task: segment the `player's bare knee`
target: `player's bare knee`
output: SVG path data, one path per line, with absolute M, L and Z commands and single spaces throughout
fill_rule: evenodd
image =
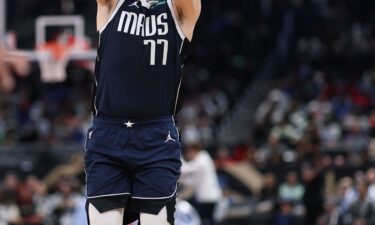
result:
M 174 225 L 174 210 L 169 209 L 170 206 L 164 206 L 161 211 L 156 215 L 151 214 L 143 213 L 140 214 L 140 224 L 143 225 Z M 170 214 L 172 213 L 173 215 Z
M 88 214 L 89 224 L 92 225 L 101 225 L 105 224 L 118 225 L 123 225 L 123 221 L 124 209 L 115 209 L 100 213 L 91 203 L 88 206 Z

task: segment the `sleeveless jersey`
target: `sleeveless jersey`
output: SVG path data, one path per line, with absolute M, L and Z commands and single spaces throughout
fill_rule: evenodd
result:
M 119 0 L 112 15 L 105 26 L 99 32 L 100 37 L 95 72 L 95 82 L 93 104 L 93 115 L 120 119 L 135 118 L 147 118 L 160 116 L 175 115 L 178 109 L 181 80 L 181 71 L 186 57 L 185 53 L 189 42 L 182 32 L 178 24 L 171 0 L 164 0 L 148 9 L 142 6 L 140 0 Z

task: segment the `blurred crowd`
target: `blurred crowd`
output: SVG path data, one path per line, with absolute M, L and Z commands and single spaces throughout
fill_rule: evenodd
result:
M 375 177 L 375 166 L 365 166 L 369 169 L 353 169 L 342 171 L 333 168 L 329 168 L 319 165 L 306 163 L 297 165 L 291 165 L 284 161 L 280 163 L 277 171 L 264 166 L 258 173 L 250 173 L 251 166 L 256 163 L 253 156 L 254 150 L 250 149 L 243 149 L 226 158 L 220 158 L 216 159 L 220 183 L 223 189 L 224 197 L 219 204 L 219 218 L 224 220 L 219 224 L 234 224 L 289 225 L 374 225 L 375 201 L 374 197 Z M 239 187 L 247 182 L 255 182 L 258 174 L 262 175 L 260 188 L 256 190 L 250 187 L 246 190 Z M 242 164 L 237 173 L 245 173 L 248 177 L 233 179 L 235 173 L 231 172 L 230 167 L 237 167 Z M 242 154 L 242 158 L 238 156 L 241 151 L 247 154 Z
M 81 155 L 73 155 L 71 159 L 67 164 L 63 164 L 56 167 L 42 179 L 39 178 L 34 175 L 28 175 L 24 177 L 20 177 L 16 172 L 7 172 L 4 176 L 0 185 L 0 225 L 86 225 L 85 205 L 86 199 L 84 195 L 84 180 L 83 161 Z
M 281 216 L 274 224 L 300 224 L 294 217 L 301 214 L 301 205 L 306 224 L 354 225 L 375 224 L 373 216 L 374 200 L 372 196 L 374 180 L 374 154 L 375 128 L 374 123 L 375 107 L 375 53 L 375 30 L 373 14 L 375 9 L 373 1 L 315 1 L 316 5 L 309 15 L 309 27 L 304 29 L 304 16 L 298 15 L 302 21 L 297 22 L 295 50 L 284 72 L 278 75 L 277 87 L 273 90 L 258 108 L 255 116 L 256 124 L 248 152 L 252 164 L 257 166 L 266 175 L 265 184 L 277 187 L 279 212 Z M 307 10 L 302 7 L 298 12 L 303 12 Z
M 179 124 L 183 132 L 182 139 L 188 146 L 198 142 L 207 148 L 214 160 L 223 197 L 217 202 L 215 218 L 223 224 L 300 225 L 375 225 L 375 39 L 375 2 L 370 0 L 266 0 L 252 1 L 246 0 L 228 1 L 208 0 L 203 2 L 205 9 L 199 24 L 189 62 L 184 72 L 184 105 L 179 115 Z M 68 67 L 68 78 L 64 83 L 47 84 L 40 82 L 38 65 L 31 64 L 31 71 L 28 77 L 15 77 L 16 85 L 14 90 L 0 95 L 0 145 L 13 145 L 29 142 L 68 143 L 82 143 L 91 118 L 90 111 L 90 97 L 92 81 L 92 72 L 82 68 L 78 62 L 71 62 Z M 82 218 L 77 206 L 83 203 L 82 163 L 78 158 L 73 159 L 66 167 L 58 168 L 42 179 L 31 175 L 20 180 L 14 173 L 8 173 L 1 179 L 0 192 L 0 225 L 36 224 L 49 224 L 72 225 L 75 217 Z M 285 10 L 294 13 L 294 47 L 290 47 L 291 55 L 280 74 L 275 74 L 277 84 L 259 106 L 254 116 L 256 124 L 250 138 L 237 146 L 218 146 L 215 141 L 217 126 L 249 82 L 275 41 Z M 20 47 L 31 47 L 33 31 L 21 28 L 40 14 L 83 14 L 86 20 L 90 38 L 95 36 L 94 26 L 95 2 L 57 0 L 45 2 L 16 0 L 10 3 L 9 27 L 17 32 Z

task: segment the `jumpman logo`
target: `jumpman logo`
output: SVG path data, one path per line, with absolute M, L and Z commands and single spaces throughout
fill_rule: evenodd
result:
M 171 134 L 169 130 L 168 135 L 165 142 L 166 143 L 170 141 L 175 141 L 173 142 L 177 141 L 171 137 Z
M 139 0 L 137 1 L 136 1 L 133 3 L 129 5 L 129 7 L 134 6 L 138 8 L 139 8 L 138 3 L 139 2 L 141 1 Z

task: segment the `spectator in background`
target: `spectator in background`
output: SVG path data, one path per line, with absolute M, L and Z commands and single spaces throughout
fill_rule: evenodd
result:
M 286 200 L 291 201 L 295 203 L 298 203 L 302 201 L 302 198 L 304 194 L 305 190 L 303 186 L 298 180 L 298 174 L 295 172 L 288 172 L 286 176 L 286 182 L 282 184 L 279 188 L 279 198 L 283 200 Z
M 230 164 L 235 163 L 231 155 L 231 150 L 226 146 L 220 146 L 217 150 L 216 152 L 215 163 L 216 168 L 220 169 Z
M 214 163 L 211 157 L 208 152 L 204 150 L 197 144 L 192 144 L 185 147 L 185 157 L 187 161 L 184 161 L 182 166 L 181 171 L 182 172 L 180 182 L 184 185 L 190 186 L 194 189 L 196 205 L 197 210 L 201 217 L 202 221 L 202 225 L 213 225 L 214 223 L 213 216 L 215 208 L 222 196 L 222 192 L 220 188 L 218 179 Z
M 73 219 L 75 215 L 74 214 L 75 210 L 81 203 L 84 198 L 84 196 L 77 191 L 79 187 L 79 183 L 77 179 L 73 177 L 62 177 L 58 182 L 57 188 L 57 192 L 50 196 L 46 204 L 48 209 L 48 213 L 52 220 L 53 224 L 62 225 L 70 225 L 74 223 Z
M 317 220 L 323 211 L 324 191 L 324 180 L 322 175 L 320 171 L 315 166 L 311 165 L 302 165 L 302 177 L 305 188 L 305 192 L 303 196 L 303 202 L 305 206 L 306 210 L 305 221 L 306 225 L 316 225 Z
M 274 174 L 272 173 L 266 173 L 264 176 L 264 185 L 261 191 L 261 200 L 264 201 L 276 201 L 278 197 L 278 188 L 276 178 Z
M 340 214 L 339 210 L 337 206 L 337 202 L 335 199 L 331 198 L 329 199 L 327 199 L 324 206 L 324 210 L 325 210 L 322 216 L 320 216 L 318 220 L 317 225 L 337 225 L 341 224 L 340 218 Z
M 36 176 L 31 175 L 27 177 L 26 182 L 27 188 L 29 189 L 32 196 L 33 205 L 33 209 L 35 214 L 34 218 L 37 219 L 43 220 L 45 222 L 47 218 L 46 205 L 46 204 L 48 197 L 48 192 L 46 184 L 37 178 Z
M 72 217 L 72 223 L 69 225 L 88 225 L 86 209 L 86 200 L 85 198 L 81 198 L 81 199 L 78 203 L 74 209 Z
M 374 204 L 375 202 L 375 168 L 370 168 L 367 172 L 366 174 L 366 178 L 369 184 L 368 191 L 368 196 Z
M 20 210 L 16 203 L 16 198 L 15 193 L 10 191 L 0 190 L 0 225 L 20 225 L 22 224 L 22 220 Z
M 281 155 L 287 151 L 288 149 L 288 148 L 285 144 L 281 143 L 279 139 L 271 135 L 270 135 L 268 139 L 267 143 L 262 146 L 257 153 L 257 156 L 258 160 L 263 161 L 267 161 L 271 158 L 273 154 L 277 154 Z
M 283 120 L 271 129 L 270 134 L 272 137 L 277 139 L 289 145 L 293 145 L 294 144 L 301 138 L 302 134 L 293 126 L 289 122 L 285 117 Z
M 48 187 L 50 188 L 52 187 L 64 177 L 72 177 L 81 178 L 83 173 L 84 173 L 84 165 L 83 158 L 81 154 L 73 154 L 70 158 L 69 162 L 66 164 L 59 165 L 57 166 L 46 176 L 44 180 Z
M 375 110 L 371 112 L 371 115 L 369 119 L 370 129 L 370 134 L 372 138 L 375 138 Z
M 31 189 L 27 182 L 22 182 L 19 186 L 17 190 L 17 202 L 20 208 L 23 222 L 27 225 L 43 225 L 43 218 L 38 214 L 36 206 L 33 198 L 33 194 Z
M 17 174 L 16 174 L 12 172 L 7 172 L 9 173 L 5 174 L 3 181 L 3 189 L 10 192 L 14 192 L 14 194 L 15 194 L 20 182 L 18 177 Z
M 281 200 L 279 203 L 279 208 L 276 214 L 275 215 L 274 220 L 272 224 L 277 225 L 298 225 L 298 222 L 296 217 L 293 213 L 293 208 L 294 206 L 292 202 L 287 200 Z
M 258 210 L 261 212 L 266 213 L 274 213 L 278 199 L 278 186 L 275 175 L 273 173 L 269 172 L 264 175 L 263 182 L 263 186 L 260 193 Z
M 340 200 L 340 212 L 341 214 L 345 214 L 349 208 L 352 203 L 354 202 L 357 197 L 357 193 L 354 187 L 353 183 L 353 179 L 349 177 L 344 177 L 339 181 L 338 188 L 338 193 Z
M 1 186 L 1 190 L 7 191 L 10 192 L 14 192 L 12 193 L 16 194 L 18 187 L 20 183 L 20 182 L 16 173 L 12 172 L 9 172 L 5 174 L 2 185 Z
M 2 184 L 0 187 L 0 225 L 3 225 L 20 224 L 22 220 L 21 216 L 21 212 L 19 207 L 17 204 L 17 191 L 20 182 L 18 177 L 15 173 L 11 172 L 9 172 L 5 174 Z
M 257 123 L 262 124 L 264 123 L 266 119 L 270 119 L 272 124 L 275 124 L 281 122 L 284 117 L 287 110 L 290 104 L 290 99 L 283 91 L 276 89 L 274 90 L 273 90 L 269 93 L 267 98 L 258 108 L 255 115 L 255 119 Z
M 348 212 L 344 217 L 344 225 L 375 225 L 375 208 L 373 203 L 369 197 L 368 196 L 368 185 L 366 181 L 362 180 L 361 180 L 357 182 L 356 187 L 359 195 L 358 197 L 349 208 Z

